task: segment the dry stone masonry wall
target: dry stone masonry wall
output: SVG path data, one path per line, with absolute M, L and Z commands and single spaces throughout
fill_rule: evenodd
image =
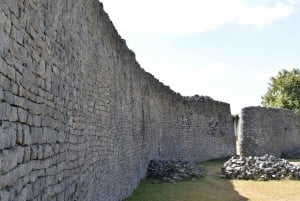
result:
M 65 200 L 108 201 L 120 200 L 130 194 L 146 174 L 148 164 L 151 159 L 176 160 L 206 160 L 235 154 L 233 127 L 229 105 L 208 99 L 186 99 L 175 93 L 141 68 L 135 59 L 134 53 L 127 48 L 125 41 L 121 39 L 98 0 L 0 0 L 0 201 L 12 200 L 59 201 Z
M 241 155 L 246 156 L 262 156 L 266 154 L 271 154 L 275 156 L 280 157 L 283 152 L 287 152 L 295 150 L 300 149 L 300 117 L 290 110 L 284 109 L 280 109 L 260 107 L 249 107 L 243 109 L 241 115 L 240 127 L 240 131 L 238 137 L 238 145 Z

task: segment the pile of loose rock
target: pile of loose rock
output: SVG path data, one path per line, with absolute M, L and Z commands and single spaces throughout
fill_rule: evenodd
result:
M 147 173 L 147 177 L 156 180 L 160 180 L 168 182 L 172 182 L 186 180 L 190 180 L 199 179 L 204 174 L 205 170 L 203 166 L 193 163 L 185 161 L 168 161 L 156 160 L 152 160 L 149 165 L 148 168 Z
M 261 180 L 281 179 L 285 178 L 294 179 L 300 179 L 300 167 L 289 163 L 286 159 L 277 158 L 271 155 L 265 155 L 261 157 L 252 156 L 246 157 L 235 156 L 223 164 L 221 177 L 230 179 Z
M 203 96 L 196 95 L 192 96 L 187 96 L 183 98 L 188 101 L 201 102 L 211 101 L 213 100 L 212 98 L 208 96 Z

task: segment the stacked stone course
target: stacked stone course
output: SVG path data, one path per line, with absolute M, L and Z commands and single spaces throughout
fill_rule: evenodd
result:
M 193 101 L 182 97 L 169 89 L 140 67 L 135 58 L 134 53 L 127 48 L 125 41 L 121 39 L 99 2 L 94 0 L 0 0 L 0 200 L 31 200 L 40 201 L 62 200 L 111 201 L 120 200 L 130 194 L 146 174 L 148 164 L 151 159 L 173 160 L 203 160 L 234 155 L 235 153 L 233 129 L 229 105 L 209 99 Z

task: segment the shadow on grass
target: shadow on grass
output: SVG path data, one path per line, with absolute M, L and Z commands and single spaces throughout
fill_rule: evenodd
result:
M 249 199 L 241 196 L 234 188 L 230 180 L 222 179 L 219 178 L 220 170 L 222 163 L 221 161 L 211 161 L 203 163 L 207 170 L 206 176 L 205 176 L 199 180 L 194 181 L 190 181 L 171 183 L 154 183 L 150 181 L 146 180 L 142 181 L 139 187 L 135 190 L 133 194 L 124 201 L 248 201 Z

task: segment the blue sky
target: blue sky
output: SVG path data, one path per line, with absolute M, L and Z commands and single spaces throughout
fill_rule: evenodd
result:
M 232 113 L 239 113 L 242 107 L 260 105 L 261 97 L 266 91 L 270 77 L 276 75 L 279 70 L 284 69 L 300 68 L 300 25 L 300 0 L 207 0 L 154 0 L 150 1 L 138 0 L 102 0 L 105 10 L 109 15 L 120 35 L 127 41 L 127 45 L 136 53 L 137 60 L 144 69 L 152 74 L 166 85 L 170 86 L 173 90 L 184 95 L 192 95 L 197 94 L 210 96 L 216 100 L 227 102 L 231 104 Z

